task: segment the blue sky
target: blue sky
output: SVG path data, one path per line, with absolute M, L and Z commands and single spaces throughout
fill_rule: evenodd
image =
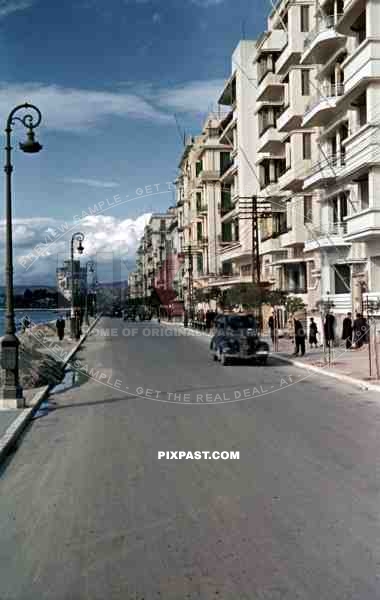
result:
M 245 0 L 66 0 L 0 0 L 0 53 L 2 57 L 0 88 L 0 116 L 4 121 L 10 109 L 16 104 L 27 101 L 37 104 L 43 113 L 43 122 L 37 137 L 44 147 L 40 155 L 30 156 L 14 151 L 14 186 L 15 242 L 22 248 L 37 243 L 47 228 L 63 221 L 70 222 L 78 212 L 115 194 L 132 197 L 137 188 L 174 180 L 181 151 L 180 137 L 174 117 L 176 113 L 181 128 L 189 134 L 197 132 L 210 108 L 214 106 L 224 80 L 229 76 L 232 50 L 242 36 L 243 26 L 247 38 L 255 38 L 265 27 L 265 18 L 271 5 Z M 173 202 L 173 194 L 169 192 L 123 204 L 107 212 L 107 222 L 101 217 L 91 220 L 90 231 L 94 245 L 95 231 L 125 234 L 125 227 L 138 220 L 139 227 L 126 250 L 131 261 L 136 243 L 145 222 L 143 216 L 153 211 L 164 210 Z M 29 282 L 51 271 L 52 254 L 49 259 L 41 259 L 26 271 L 16 267 L 16 280 Z M 23 136 L 22 126 L 14 130 L 14 148 Z M 104 250 L 107 239 L 103 240 L 96 247 Z M 57 245 L 56 254 L 65 252 L 64 247 Z

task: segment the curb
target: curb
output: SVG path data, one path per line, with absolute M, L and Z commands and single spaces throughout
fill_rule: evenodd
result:
M 8 428 L 5 433 L 0 439 L 0 464 L 8 456 L 10 451 L 16 444 L 18 439 L 41 405 L 47 398 L 52 388 L 51 384 L 48 384 L 37 391 L 28 403 L 28 407 L 23 410 L 11 424 Z M 90 326 L 86 333 L 82 335 L 76 346 L 72 349 L 66 358 L 63 362 L 63 367 L 64 369 L 75 354 L 102 316 L 102 312 Z
M 330 371 L 326 369 L 307 364 L 301 361 L 295 360 L 283 355 L 274 352 L 272 356 L 286 363 L 291 364 L 295 366 L 316 374 L 322 374 L 346 383 L 350 384 L 363 390 L 371 391 L 380 392 L 380 385 L 368 383 L 363 381 L 359 379 L 354 378 L 347 375 L 341 374 L 335 371 Z

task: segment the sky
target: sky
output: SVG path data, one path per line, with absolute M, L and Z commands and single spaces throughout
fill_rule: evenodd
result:
M 197 134 L 210 110 L 217 111 L 217 98 L 231 70 L 231 55 L 240 38 L 254 39 L 264 30 L 271 3 L 246 0 L 63 0 L 0 0 L 0 54 L 2 58 L 0 84 L 0 117 L 4 124 L 13 107 L 28 101 L 41 109 L 42 121 L 35 136 L 44 147 L 39 154 L 27 155 L 18 150 L 18 142 L 24 140 L 26 131 L 20 122 L 16 122 L 13 131 L 13 203 L 16 283 L 28 285 L 54 283 L 56 268 L 69 253 L 71 235 L 78 230 L 84 233 L 85 260 L 97 255 L 104 266 L 100 279 L 109 280 L 115 277 L 110 265 L 112 253 L 121 257 L 122 271 L 119 275 L 124 278 L 133 265 L 136 248 L 150 213 L 164 211 L 174 203 L 174 181 L 183 146 L 183 135 Z M 44 246 L 44 255 L 35 260 L 32 256 L 37 244 Z M 4 230 L 4 213 L 1 205 L 0 219 Z M 0 260 L 0 277 L 3 277 L 3 260 Z

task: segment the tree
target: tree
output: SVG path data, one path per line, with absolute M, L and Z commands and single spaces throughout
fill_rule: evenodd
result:
M 299 312 L 300 311 L 305 310 L 306 306 L 302 299 L 296 296 L 290 296 L 286 299 L 285 304 L 285 306 L 286 310 L 291 317 L 294 317 L 295 313 Z

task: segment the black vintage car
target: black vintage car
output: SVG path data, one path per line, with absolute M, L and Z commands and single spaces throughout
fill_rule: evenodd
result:
M 257 321 L 253 315 L 245 314 L 221 314 L 216 317 L 215 322 L 216 330 L 210 344 L 210 349 L 212 357 L 215 361 L 219 360 L 223 366 L 234 360 L 254 361 L 258 364 L 266 364 L 269 354 L 269 345 L 259 337 Z

